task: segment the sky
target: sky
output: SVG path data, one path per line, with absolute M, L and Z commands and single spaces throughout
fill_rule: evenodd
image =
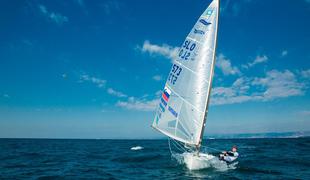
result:
M 63 1 L 35 0 L 13 1 L 5 0 L 0 2 L 0 137 L 5 138 L 138 138 L 158 138 L 163 136 L 151 128 L 160 93 L 163 88 L 175 54 L 196 21 L 209 4 L 211 0 L 151 0 L 147 1 L 133 0 L 71 0 Z M 277 1 L 257 0 L 222 0 L 219 22 L 218 43 L 216 54 L 216 65 L 211 100 L 205 134 L 258 133 L 265 132 L 310 131 L 310 22 L 310 0 L 292 0 Z

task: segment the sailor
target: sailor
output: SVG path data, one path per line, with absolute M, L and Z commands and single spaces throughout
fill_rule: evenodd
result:
M 237 146 L 234 145 L 231 150 L 232 151 L 223 151 L 222 154 L 219 155 L 219 159 L 229 163 L 237 159 L 239 155 L 237 151 Z

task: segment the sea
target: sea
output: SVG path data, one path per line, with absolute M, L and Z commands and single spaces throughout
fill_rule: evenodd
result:
M 217 156 L 219 152 L 216 150 L 229 150 L 232 145 L 238 145 L 239 157 L 233 168 L 212 167 L 196 170 L 190 170 L 186 168 L 186 165 L 171 155 L 169 148 L 167 139 L 153 140 L 128 140 L 82 139 L 0 139 L 0 179 L 123 179 L 160 179 L 164 180 L 169 179 L 310 179 L 310 138 L 276 138 L 270 139 L 266 138 L 252 139 L 209 139 L 204 140 L 204 145 L 211 148 L 205 148 L 208 153 Z

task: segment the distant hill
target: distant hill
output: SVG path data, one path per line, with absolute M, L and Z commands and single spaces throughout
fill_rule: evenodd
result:
M 297 138 L 306 137 L 310 137 L 310 131 L 305 131 L 303 132 L 279 132 L 261 133 L 249 133 L 231 134 L 216 134 L 206 135 L 205 138 L 208 139 L 226 139 L 251 138 Z

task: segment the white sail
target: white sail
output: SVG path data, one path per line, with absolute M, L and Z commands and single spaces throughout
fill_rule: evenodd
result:
M 190 145 L 199 145 L 204 127 L 206 113 L 208 104 L 214 65 L 218 20 L 219 8 L 219 4 L 218 0 L 214 0 L 200 17 L 185 40 L 179 51 L 178 57 L 176 57 L 164 88 L 156 114 L 152 126 L 164 134 L 174 139 Z

